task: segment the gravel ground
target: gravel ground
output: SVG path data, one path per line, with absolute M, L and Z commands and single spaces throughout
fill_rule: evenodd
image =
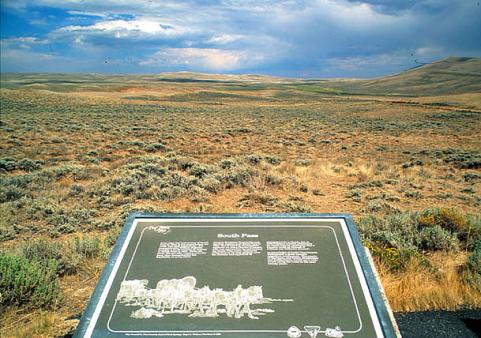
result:
M 395 313 L 395 317 L 403 338 L 476 338 L 481 337 L 481 309 L 475 310 L 443 311 L 412 312 L 408 313 Z

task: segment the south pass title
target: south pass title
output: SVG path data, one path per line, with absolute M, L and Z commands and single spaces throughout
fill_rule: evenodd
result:
M 238 233 L 226 234 L 222 233 L 218 233 L 217 236 L 217 238 L 257 238 L 260 236 L 257 234 Z

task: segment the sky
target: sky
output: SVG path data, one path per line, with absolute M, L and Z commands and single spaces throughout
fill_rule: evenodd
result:
M 281 0 L 253 1 L 247 0 L 34 0 L 1 0 L 1 72 L 153 73 L 183 71 L 238 74 L 243 73 L 306 78 L 345 77 L 366 78 L 396 73 L 420 64 L 452 56 L 481 57 L 481 0 L 307 0 L 301 1 Z

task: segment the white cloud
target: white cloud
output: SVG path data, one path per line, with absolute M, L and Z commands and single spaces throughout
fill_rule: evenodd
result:
M 87 32 L 104 32 L 113 34 L 117 38 L 129 36 L 133 34 L 161 35 L 164 36 L 176 36 L 185 33 L 185 29 L 178 27 L 167 26 L 163 25 L 157 20 L 150 18 L 141 18 L 128 21 L 126 20 L 114 20 L 100 21 L 92 25 L 84 26 L 80 26 L 72 25 L 63 27 L 57 30 L 57 32 L 64 33 Z
M 208 43 L 223 45 L 237 41 L 242 39 L 245 36 L 238 34 L 219 34 L 221 35 L 216 35 L 210 38 L 207 42 Z
M 184 66 L 188 68 L 200 68 L 205 70 L 220 71 L 227 71 L 245 68 L 254 64 L 261 62 L 264 58 L 261 54 L 250 54 L 244 51 L 227 50 L 208 48 L 167 48 L 157 52 L 148 59 L 140 62 L 140 66 L 168 66 L 173 65 L 180 66 Z
M 28 44 L 26 45 L 35 44 L 44 44 L 48 43 L 48 40 L 43 39 L 39 39 L 35 37 L 16 37 L 12 38 L 8 38 L 0 40 L 4 44 L 12 45 L 21 44 Z
M 73 10 L 67 11 L 68 14 L 73 15 L 82 16 L 99 17 L 103 18 L 107 16 L 106 15 L 102 13 L 97 12 L 81 11 Z

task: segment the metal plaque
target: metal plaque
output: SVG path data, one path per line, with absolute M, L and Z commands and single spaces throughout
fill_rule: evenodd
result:
M 238 337 L 312 337 L 392 337 L 396 336 L 378 285 L 366 256 L 353 221 L 349 215 L 328 214 L 132 214 L 129 217 L 78 327 L 75 337 L 116 337 L 139 336 L 186 337 L 196 336 L 233 338 Z

